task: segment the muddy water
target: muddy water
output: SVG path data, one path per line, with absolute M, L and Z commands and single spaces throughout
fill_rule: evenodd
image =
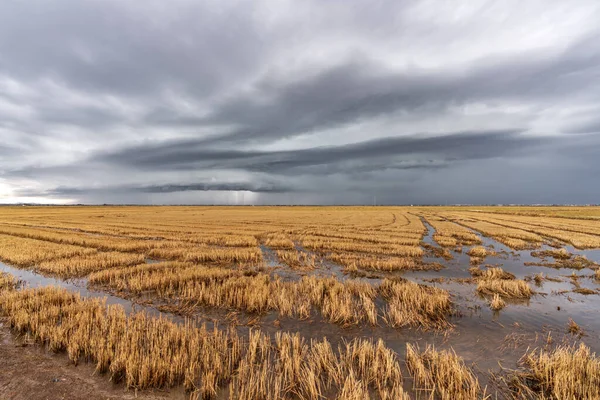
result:
M 592 278 L 594 271 L 590 269 L 574 270 L 524 265 L 530 262 L 538 263 L 540 259 L 533 257 L 530 250 L 516 251 L 477 232 L 473 231 L 481 240 L 484 247 L 494 251 L 494 255 L 486 257 L 484 265 L 499 266 L 521 279 L 541 273 L 560 282 L 545 280 L 538 287 L 534 282 L 530 283 L 537 293 L 531 300 L 509 302 L 506 308 L 496 313 L 489 309 L 488 300 L 477 295 L 475 284 L 458 283 L 452 278 L 470 278 L 470 258 L 467 253 L 471 247 L 464 245 L 461 252 L 453 251 L 451 261 L 438 257 L 427 251 L 422 260 L 427 263 L 437 262 L 445 266 L 441 271 L 413 271 L 393 274 L 418 282 L 443 288 L 450 292 L 460 314 L 451 319 L 456 328 L 446 336 L 409 329 L 394 329 L 383 326 L 342 328 L 316 320 L 309 322 L 290 320 L 280 321 L 277 328 L 270 327 L 269 321 L 277 317 L 266 318 L 260 328 L 268 331 L 282 329 L 300 333 L 309 338 L 333 337 L 339 340 L 357 337 L 373 337 L 385 339 L 388 345 L 403 355 L 406 342 L 434 343 L 441 347 L 452 347 L 469 362 L 476 363 L 481 370 L 497 369 L 499 360 L 507 362 L 512 368 L 527 346 L 543 345 L 544 336 L 551 332 L 556 340 L 561 339 L 571 318 L 585 330 L 586 336 L 582 339 L 595 351 L 600 352 L 600 295 L 584 295 L 572 292 L 576 288 L 570 276 L 573 272 L 578 276 L 577 283 L 581 288 L 600 289 L 599 283 Z M 422 241 L 431 246 L 440 248 L 433 238 L 434 229 L 426 220 L 422 220 L 428 231 Z M 324 264 L 324 272 L 346 280 L 340 266 Z M 568 248 L 570 252 L 596 260 L 600 250 L 579 250 Z M 429 280 L 442 277 L 447 279 L 442 282 L 433 282 Z M 508 335 L 519 340 L 505 341 Z M 378 279 L 367 279 L 374 284 Z M 545 246 L 539 250 L 552 249 Z
M 573 270 L 568 268 L 558 269 L 540 266 L 527 266 L 527 262 L 540 262 L 540 259 L 533 257 L 530 250 L 515 251 L 500 243 L 473 231 L 482 241 L 482 245 L 496 252 L 496 254 L 485 258 L 484 264 L 498 266 L 522 279 L 541 272 L 544 276 L 561 280 L 557 282 L 545 280 L 538 286 L 533 282 L 530 283 L 537 294 L 527 301 L 514 302 L 499 312 L 494 312 L 489 309 L 487 300 L 477 295 L 475 284 L 461 284 L 451 278 L 469 278 L 470 257 L 466 254 L 471 247 L 463 246 L 463 252 L 452 252 L 454 259 L 448 260 L 432 256 L 423 257 L 426 262 L 438 262 L 446 266 L 441 271 L 416 271 L 406 272 L 403 276 L 416 282 L 432 285 L 448 289 L 463 316 L 454 318 L 452 322 L 456 325 L 455 335 L 449 337 L 448 342 L 457 352 L 467 360 L 477 363 L 479 368 L 493 368 L 498 360 L 516 362 L 515 356 L 522 354 L 524 345 L 543 345 L 543 336 L 551 332 L 556 340 L 565 334 L 568 321 L 572 319 L 583 328 L 586 334 L 582 340 L 596 352 L 600 352 L 600 295 L 584 295 L 572 292 L 576 287 L 572 278 L 572 274 L 578 275 L 576 281 L 580 287 L 595 290 L 600 289 L 600 283 L 593 278 L 594 271 L 590 269 Z M 589 260 L 600 261 L 600 250 L 579 250 L 567 247 L 570 252 L 579 255 L 585 255 Z M 510 334 L 522 343 L 516 351 L 500 351 L 509 343 L 504 343 L 505 336 Z M 428 232 L 423 241 L 433 246 L 438 246 L 433 240 L 433 228 L 427 223 Z M 430 278 L 450 278 L 444 281 L 431 283 Z M 551 249 L 545 245 L 541 250 Z
M 544 346 L 547 337 L 550 333 L 557 344 L 565 337 L 567 324 L 571 318 L 583 328 L 586 334 L 582 339 L 594 351 L 600 354 L 600 295 L 584 295 L 573 292 L 575 280 L 581 288 L 600 289 L 600 284 L 591 277 L 594 271 L 589 269 L 577 270 L 559 269 L 537 266 L 525 266 L 526 262 L 540 262 L 528 251 L 515 251 L 474 231 L 481 238 L 483 245 L 497 253 L 486 258 L 483 263 L 498 266 L 522 279 L 540 272 L 560 282 L 544 281 L 540 286 L 530 283 L 538 293 L 529 301 L 509 303 L 501 312 L 492 312 L 488 306 L 488 301 L 476 295 L 476 284 L 460 284 L 452 278 L 469 278 L 470 257 L 466 254 L 470 248 L 464 245 L 462 252 L 452 251 L 452 260 L 436 257 L 430 251 L 423 257 L 423 262 L 438 262 L 445 266 L 441 271 L 414 271 L 394 274 L 414 281 L 447 289 L 457 307 L 458 315 L 451 317 L 455 328 L 443 334 L 406 328 L 398 329 L 387 327 L 381 319 L 379 326 L 342 327 L 328 323 L 317 317 L 304 321 L 280 317 L 275 313 L 263 316 L 256 326 L 267 333 L 279 331 L 298 332 L 307 339 L 321 339 L 326 336 L 333 345 L 355 338 L 381 338 L 403 358 L 407 343 L 416 343 L 423 347 L 428 344 L 434 344 L 439 348 L 452 348 L 478 371 L 483 384 L 488 384 L 487 370 L 497 371 L 501 365 L 512 369 L 528 347 Z M 88 289 L 85 280 L 64 281 L 43 276 L 31 271 L 17 269 L 0 263 L 0 271 L 8 272 L 32 287 L 52 285 L 61 287 L 85 297 L 106 297 L 108 304 L 121 304 L 127 312 L 144 310 L 151 314 L 177 321 L 185 321 L 181 317 L 159 311 L 153 307 L 142 306 L 106 293 Z M 295 271 L 279 264 L 275 251 L 265 246 L 260 246 L 267 265 L 273 275 L 292 280 L 299 279 L 304 272 Z M 335 276 L 341 279 L 346 279 L 341 266 L 325 261 L 310 273 Z M 569 251 L 600 262 L 600 250 L 578 250 L 568 247 Z M 431 246 L 439 247 L 433 239 L 434 229 L 424 220 L 428 232 L 422 240 Z M 448 278 L 441 282 L 430 282 L 431 278 Z M 239 326 L 241 333 L 248 332 L 249 326 Z M 570 276 L 574 273 L 578 275 L 575 279 Z
M 301 279 L 303 276 L 312 275 L 322 277 L 334 277 L 342 281 L 349 278 L 343 271 L 342 266 L 324 258 L 318 256 L 313 269 L 303 269 L 295 270 L 284 264 L 280 263 L 274 250 L 264 245 L 259 245 L 266 265 L 270 270 L 271 277 L 278 277 L 284 280 L 296 281 Z M 300 244 L 295 243 L 296 251 L 309 254 L 315 254 L 303 248 Z
M 269 275 L 273 278 L 278 277 L 285 281 L 296 281 L 302 278 L 302 274 L 297 271 L 293 270 L 284 264 L 280 263 L 277 256 L 275 251 L 269 247 L 265 245 L 260 245 L 259 247 L 262 253 L 263 258 L 264 262 L 268 269 Z
M 591 347 L 593 351 L 600 352 L 600 295 L 584 295 L 572 292 L 576 288 L 570 275 L 574 272 L 577 276 L 578 286 L 597 290 L 600 286 L 592 277 L 594 271 L 590 269 L 576 270 L 524 265 L 531 262 L 539 263 L 540 259 L 533 257 L 530 250 L 514 251 L 503 244 L 473 231 L 481 239 L 482 245 L 495 253 L 485 258 L 483 265 L 499 266 L 521 279 L 541 273 L 560 282 L 545 280 L 538 286 L 530 282 L 537 293 L 531 300 L 508 302 L 507 307 L 499 312 L 493 312 L 488 305 L 488 300 L 477 295 L 476 285 L 459 283 L 453 278 L 470 278 L 470 258 L 467 253 L 471 247 L 464 245 L 461 252 L 453 251 L 451 261 L 435 256 L 433 251 L 427 251 L 423 258 L 426 263 L 438 262 L 446 267 L 438 271 L 413 271 L 395 274 L 417 282 L 440 287 L 449 291 L 459 313 L 451 319 L 455 328 L 445 334 L 405 328 L 401 329 L 390 328 L 381 323 L 377 327 L 365 326 L 344 328 L 315 319 L 304 321 L 277 318 L 276 314 L 264 318 L 260 328 L 267 332 L 282 330 L 301 333 L 304 337 L 319 339 L 326 337 L 335 344 L 353 338 L 381 338 L 403 358 L 405 351 L 406 343 L 416 343 L 423 347 L 430 343 L 439 348 L 452 348 L 477 370 L 483 384 L 489 383 L 487 371 L 499 371 L 499 365 L 510 368 L 514 368 L 526 349 L 545 345 L 549 334 L 555 343 L 577 340 L 565 331 L 571 318 L 583 328 L 586 334 L 581 340 Z M 600 261 L 600 250 L 579 250 L 568 248 L 569 251 L 595 261 Z M 422 241 L 432 247 L 440 247 L 433 239 L 434 228 L 423 219 L 427 232 Z M 334 265 L 327 266 L 333 271 L 332 276 L 343 272 Z M 448 278 L 440 283 L 429 280 L 439 277 Z M 541 250 L 552 249 L 546 245 Z
M 149 315 L 168 319 L 177 322 L 184 322 L 184 318 L 171 314 L 162 312 L 153 307 L 137 304 L 125 299 L 111 295 L 105 292 L 92 290 L 87 287 L 87 279 L 82 279 L 62 280 L 57 278 L 47 277 L 30 270 L 18 269 L 1 262 L 0 263 L 0 272 L 8 273 L 17 278 L 23 287 L 34 288 L 52 286 L 65 289 L 72 293 L 77 293 L 83 298 L 106 298 L 106 305 L 118 305 L 122 306 L 127 314 L 144 311 Z
M 565 247 L 569 252 L 587 257 L 588 259 L 598 263 L 600 263 L 600 249 L 588 249 L 582 250 L 574 248 L 572 245 L 567 245 L 569 246 L 565 246 Z

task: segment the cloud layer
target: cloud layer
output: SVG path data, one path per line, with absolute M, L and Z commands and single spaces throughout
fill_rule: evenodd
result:
M 115 203 L 335 204 L 390 203 L 598 203 L 600 188 L 594 181 L 600 172 L 600 65 L 600 5 L 594 1 L 470 2 L 459 7 L 439 1 L 321 1 L 197 2 L 189 0 L 136 2 L 55 0 L 42 1 L 0 1 L 0 203 L 20 202 Z

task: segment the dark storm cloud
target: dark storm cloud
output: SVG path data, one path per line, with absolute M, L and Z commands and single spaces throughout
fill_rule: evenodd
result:
M 595 177 L 600 101 L 600 6 L 592 0 L 535 3 L 476 1 L 460 8 L 444 3 L 379 1 L 374 2 L 232 2 L 176 0 L 168 4 L 155 0 L 145 2 L 52 0 L 42 2 L 8 0 L 0 3 L 0 202 L 28 198 L 124 202 L 194 202 L 196 193 L 252 191 L 260 202 L 291 201 L 285 196 L 292 192 L 296 202 L 364 202 L 377 193 L 388 202 L 429 202 L 432 197 L 492 203 L 499 198 L 540 202 L 536 193 L 558 200 L 560 184 L 546 190 L 545 170 L 570 182 L 572 202 L 591 196 L 590 188 L 578 182 Z M 486 175 L 502 185 L 503 193 L 490 186 Z M 428 187 L 444 187 L 442 196 Z
M 147 145 L 130 148 L 96 156 L 92 161 L 108 164 L 117 164 L 144 169 L 158 170 L 192 168 L 242 169 L 252 171 L 271 172 L 275 174 L 285 173 L 296 168 L 326 165 L 352 161 L 358 164 L 358 160 L 402 157 L 415 155 L 447 160 L 465 160 L 496 157 L 522 150 L 537 144 L 542 140 L 519 135 L 517 131 L 492 131 L 490 132 L 473 132 L 451 133 L 436 137 L 410 136 L 378 139 L 340 146 L 319 147 L 289 151 L 212 150 L 204 148 L 203 140 L 198 143 L 192 141 L 176 142 L 157 145 Z M 415 164 L 407 168 L 419 168 Z
M 543 99 L 547 100 L 594 87 L 600 88 L 600 84 L 596 79 L 600 62 L 600 46 L 590 47 L 591 42 L 600 42 L 600 35 L 596 33 L 583 39 L 557 56 L 540 60 L 524 54 L 514 58 L 483 61 L 480 66 L 467 72 L 448 70 L 437 71 L 415 70 L 399 73 L 386 69 L 363 57 L 354 57 L 317 74 L 288 80 L 268 77 L 257 83 L 255 90 L 220 103 L 206 118 L 182 116 L 165 109 L 149 114 L 145 122 L 176 126 L 236 125 L 241 127 L 222 136 L 205 139 L 206 143 L 225 143 L 287 137 L 398 112 L 412 112 L 420 110 L 430 113 L 443 112 L 446 108 L 474 101 Z
M 144 193 L 166 193 L 192 191 L 250 191 L 260 193 L 282 193 L 294 191 L 292 187 L 286 186 L 268 185 L 264 185 L 252 183 L 204 183 L 202 184 L 192 184 L 184 185 L 180 184 L 176 185 L 171 184 L 165 185 L 157 185 L 131 188 L 134 191 L 138 191 Z
M 17 191 L 18 195 L 23 196 L 30 196 L 41 195 L 50 197 L 73 196 L 89 195 L 95 193 L 109 193 L 113 194 L 126 193 L 167 193 L 197 191 L 247 191 L 259 193 L 284 193 L 293 192 L 294 188 L 284 185 L 264 183 L 231 183 L 205 182 L 207 183 L 187 184 L 179 184 L 175 185 L 171 184 L 142 186 L 132 185 L 128 185 L 110 186 L 98 188 L 88 187 L 69 187 L 61 186 L 43 192 L 26 190 L 21 190 Z
M 578 135 L 576 141 L 563 138 L 515 141 L 504 151 L 485 158 L 452 160 L 442 162 L 420 159 L 414 166 L 406 165 L 397 169 L 404 171 L 403 175 L 394 174 L 394 166 L 407 161 L 380 158 L 368 159 L 365 163 L 354 162 L 343 168 L 344 163 L 335 162 L 319 165 L 317 169 L 306 173 L 286 175 L 291 171 L 283 171 L 284 180 L 227 183 L 219 182 L 204 182 L 192 184 L 158 184 L 143 185 L 127 184 L 119 185 L 109 184 L 99 187 L 91 187 L 84 184 L 75 187 L 63 186 L 44 191 L 23 189 L 16 192 L 20 196 L 43 196 L 47 198 L 72 198 L 81 199 L 85 202 L 127 202 L 118 200 L 124 195 L 135 202 L 147 202 L 161 204 L 172 202 L 186 204 L 197 201 L 210 204 L 210 200 L 200 200 L 190 197 L 174 200 L 164 196 L 149 202 L 143 195 L 167 195 L 171 193 L 191 193 L 215 191 L 249 191 L 259 194 L 258 202 L 269 204 L 337 203 L 350 204 L 371 203 L 376 193 L 379 204 L 398 204 L 398 196 L 402 193 L 402 203 L 450 204 L 455 203 L 515 203 L 515 187 L 519 187 L 518 202 L 531 203 L 559 203 L 572 202 L 572 193 L 578 193 L 581 203 L 593 203 L 597 197 L 594 184 L 590 184 L 600 172 L 600 166 L 596 161 L 600 148 L 600 135 Z M 330 172 L 335 179 L 331 180 L 324 178 Z M 484 142 L 490 145 L 499 141 L 489 140 Z M 555 190 L 557 183 L 561 187 L 560 191 Z M 541 155 L 527 158 L 527 154 Z

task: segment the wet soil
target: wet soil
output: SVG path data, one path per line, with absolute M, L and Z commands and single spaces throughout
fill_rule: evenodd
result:
M 441 257 L 441 248 L 433 239 L 434 229 L 424 220 L 428 233 L 422 238 L 428 249 L 423 258 L 423 263 L 439 263 L 445 267 L 439 270 L 415 271 L 370 274 L 366 281 L 377 283 L 384 277 L 401 277 L 448 290 L 456 307 L 456 315 L 451 318 L 454 328 L 443 332 L 426 331 L 406 328 L 398 329 L 383 326 L 357 326 L 341 327 L 315 317 L 302 321 L 291 318 L 280 318 L 277 313 L 270 313 L 259 317 L 241 312 L 228 313 L 223 310 L 209 310 L 197 316 L 199 321 L 220 321 L 220 325 L 235 324 L 243 335 L 254 327 L 273 334 L 277 331 L 298 332 L 308 340 L 326 337 L 333 345 L 355 338 L 381 338 L 404 359 L 406 343 L 415 343 L 422 347 L 430 343 L 439 348 L 452 348 L 474 369 L 483 385 L 491 385 L 490 372 L 497 372 L 503 367 L 514 368 L 526 349 L 565 342 L 584 341 L 595 353 L 600 353 L 600 295 L 573 292 L 578 287 L 600 292 L 600 282 L 593 278 L 594 270 L 587 268 L 576 270 L 568 268 L 557 269 L 538 265 L 542 260 L 531 255 L 531 250 L 516 251 L 475 231 L 482 241 L 482 245 L 493 253 L 483 260 L 481 267 L 499 266 L 519 279 L 529 279 L 536 293 L 531 299 L 524 301 L 508 301 L 507 307 L 497 313 L 490 310 L 487 299 L 477 295 L 475 282 L 469 272 L 470 265 L 469 246 L 462 246 L 461 252 L 451 248 L 452 259 Z M 53 369 L 49 367 L 44 375 L 45 362 L 63 365 L 60 370 L 74 382 L 81 382 L 83 396 L 87 386 L 92 393 L 99 389 L 102 397 L 84 396 L 88 398 L 118 398 L 132 395 L 132 392 L 113 393 L 105 377 L 91 377 L 91 370 L 86 366 L 75 368 L 64 357 L 46 354 L 35 346 L 8 349 L 2 344 L 1 357 L 14 357 L 15 361 L 0 376 L 0 399 L 13 388 L 21 368 L 39 368 L 30 364 L 40 364 L 40 388 L 48 387 L 53 399 L 68 394 L 67 398 L 83 398 L 69 391 L 61 392 L 60 382 L 46 382 Z M 107 297 L 107 304 L 120 304 L 129 312 L 142 309 L 152 314 L 166 317 L 178 322 L 185 319 L 168 312 L 166 307 L 140 305 L 112 294 L 88 288 L 86 280 L 66 281 L 44 277 L 33 272 L 16 269 L 0 263 L 0 270 L 13 274 L 30 286 L 58 285 L 79 293 L 85 297 Z M 286 280 L 296 280 L 306 273 L 348 279 L 340 265 L 322 260 L 314 271 L 296 271 L 278 263 L 275 251 L 265 246 L 261 246 L 268 271 Z M 600 250 L 578 250 L 565 245 L 566 250 L 576 255 L 585 255 L 588 259 L 600 263 Z M 577 338 L 566 333 L 570 318 L 583 328 L 584 336 Z M 541 272 L 546 278 L 538 285 L 530 278 Z M 2 328 L 3 337 L 10 337 L 6 328 Z M 539 251 L 553 248 L 545 244 Z M 85 384 L 84 378 L 93 379 Z M 23 398 L 48 398 L 32 396 Z M 406 384 L 410 390 L 410 378 Z
M 0 319 L 0 400 L 30 400 L 71 399 L 76 400 L 135 399 L 162 400 L 182 398 L 183 394 L 180 390 L 160 391 L 147 391 L 137 392 L 130 390 L 126 390 L 124 386 L 110 383 L 107 376 L 94 374 L 94 366 L 83 364 L 75 366 L 62 354 L 54 354 L 37 345 L 32 345 L 24 338 L 16 338 Z

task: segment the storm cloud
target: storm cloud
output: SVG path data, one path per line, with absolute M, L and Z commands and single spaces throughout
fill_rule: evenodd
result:
M 186 0 L 145 2 L 52 0 L 42 2 L 9 0 L 0 5 L 0 203 L 20 202 L 182 204 L 370 204 L 374 201 L 389 204 L 510 203 L 597 203 L 599 197 L 600 98 L 600 4 L 592 0 L 516 2 L 473 1 L 460 7 L 442 1 L 318 1 L 198 2 Z

